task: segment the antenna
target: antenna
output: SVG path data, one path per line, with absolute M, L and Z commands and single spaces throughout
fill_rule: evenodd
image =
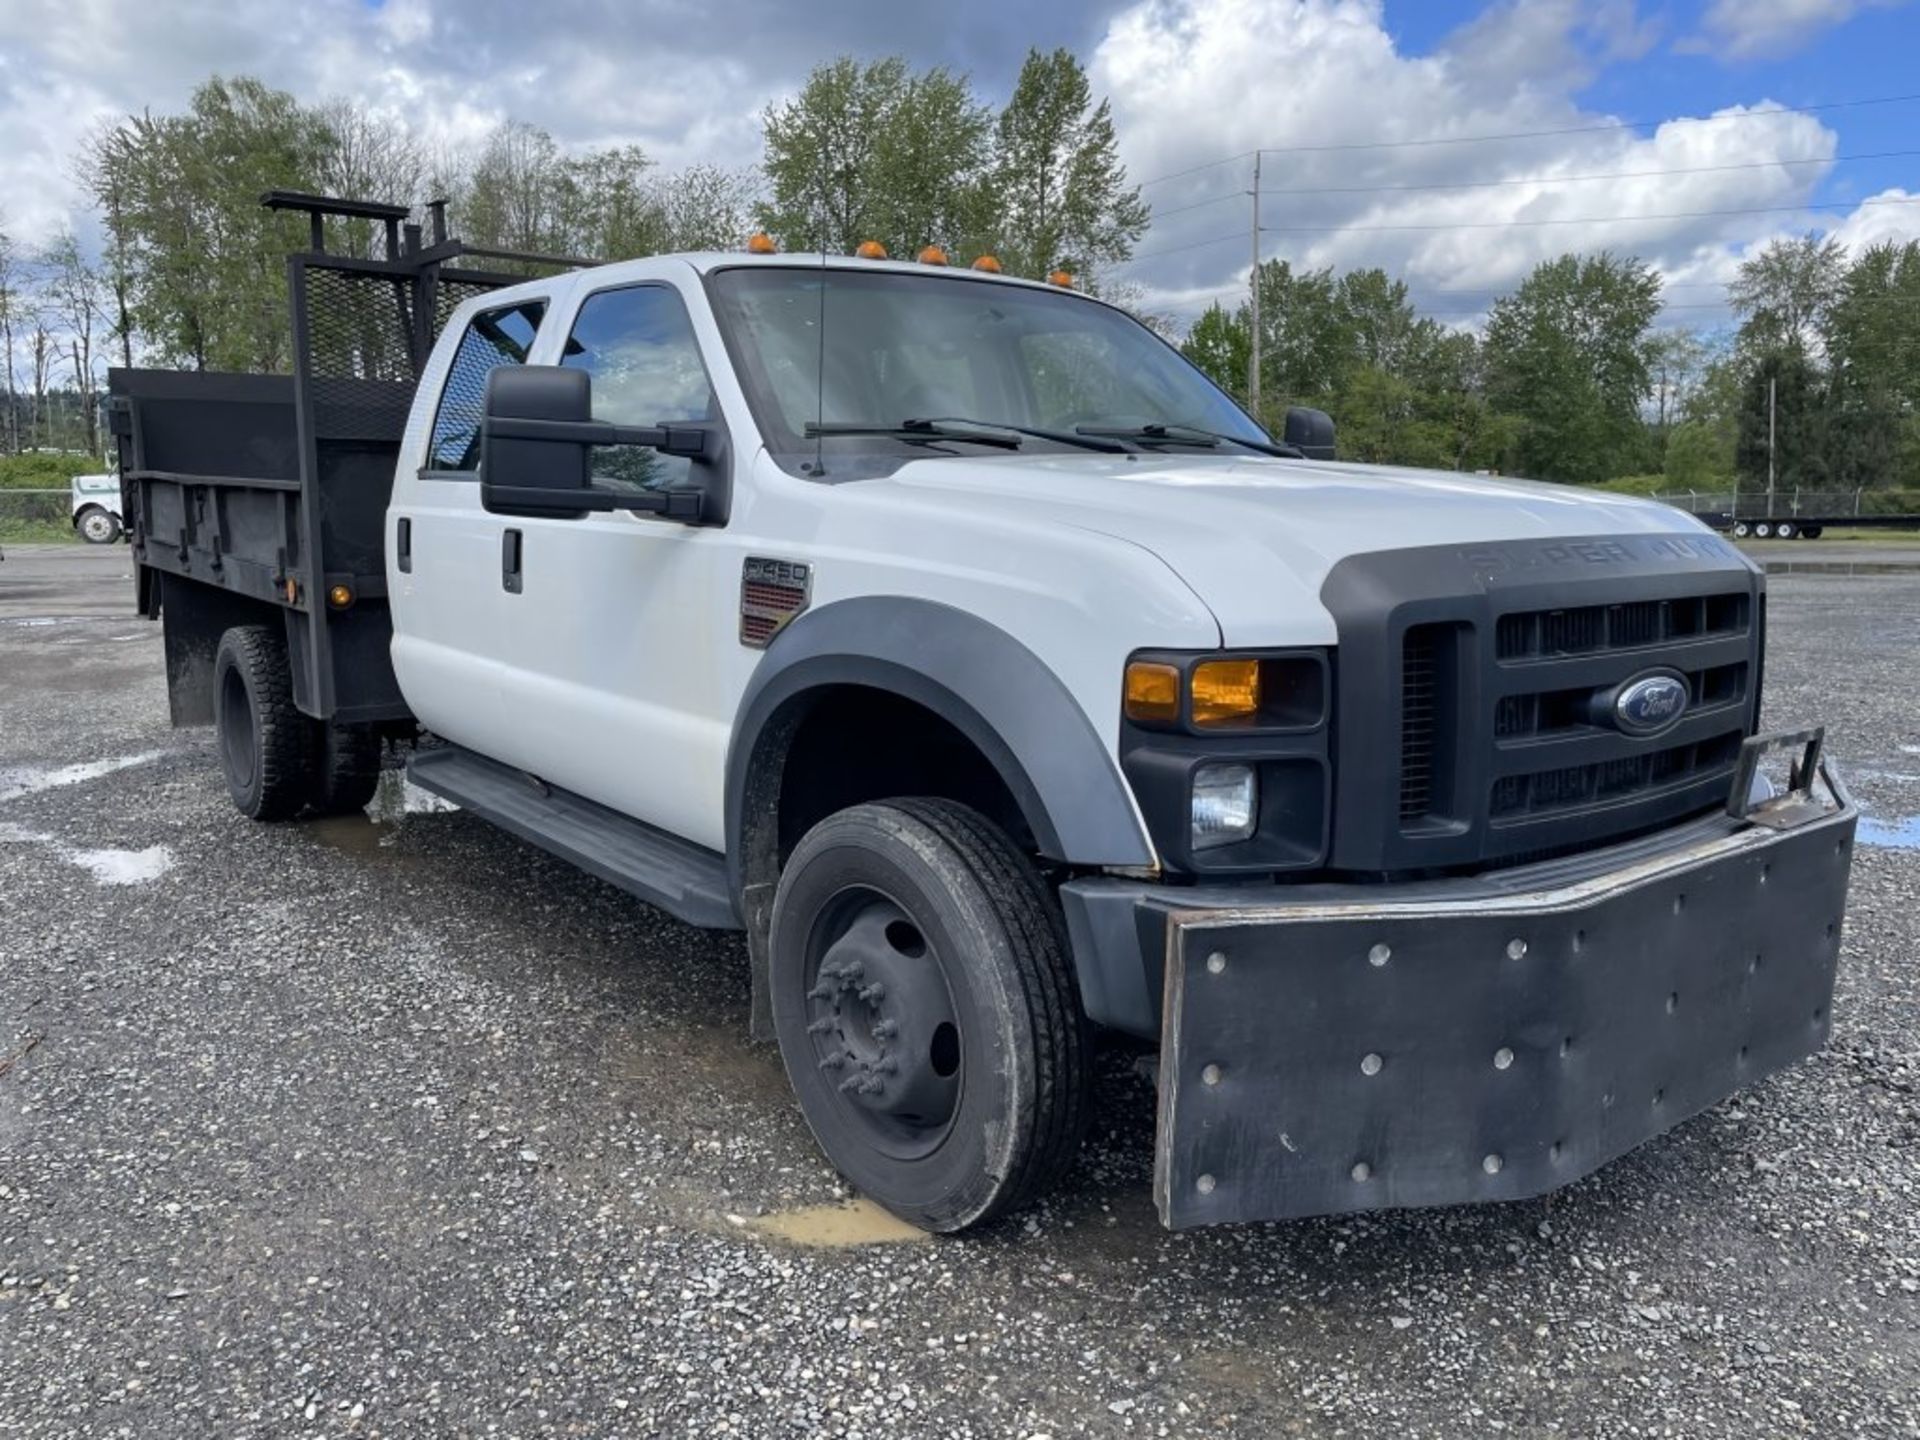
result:
M 816 411 L 815 431 L 816 449 L 814 472 L 816 478 L 824 474 L 824 432 L 825 337 L 827 306 L 827 211 L 826 196 L 823 190 L 817 216 L 820 264 L 817 332 Z

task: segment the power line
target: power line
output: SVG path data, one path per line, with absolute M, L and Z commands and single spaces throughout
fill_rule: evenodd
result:
M 1539 130 L 1405 140 L 1259 147 L 1263 154 L 1325 153 L 1388 149 L 1419 148 L 1614 131 L 1673 124 L 1710 124 L 1919 101 L 1920 94 L 1904 94 L 1738 112 L 1734 114 L 1694 117 L 1684 116 L 1637 120 L 1621 120 Z M 1144 188 L 1251 157 L 1253 149 L 1138 182 Z
M 1920 195 L 1888 199 L 1871 199 L 1855 202 L 1811 202 L 1789 206 L 1755 207 L 1618 215 L 1534 219 L 1403 224 L 1371 224 L 1310 227 L 1300 226 L 1261 226 L 1262 233 L 1325 234 L 1525 228 L 1573 224 L 1583 225 L 1629 223 L 1641 221 L 1800 213 L 1808 211 L 1852 210 L 1870 207 L 1920 204 Z M 1243 238 L 1244 232 L 1236 232 L 1137 254 L 1126 263 L 1129 267 L 1153 258 Z
M 1918 148 L 1825 157 L 1787 158 L 1704 166 L 1560 176 L 1528 176 L 1479 181 L 1443 182 L 1365 186 L 1298 187 L 1264 190 L 1266 196 L 1289 195 L 1365 194 L 1457 190 L 1529 185 L 1556 186 L 1568 183 L 1727 172 L 1795 166 L 1849 163 L 1920 155 Z M 1152 217 L 1156 220 L 1246 197 L 1244 189 L 1163 210 L 1155 209 Z
M 1871 199 L 1855 202 L 1813 202 L 1789 206 L 1756 207 L 1619 215 L 1426 224 L 1380 224 L 1309 227 L 1278 226 L 1261 228 L 1272 233 L 1330 233 L 1525 228 L 1572 224 L 1609 224 L 1641 221 L 1791 213 L 1813 210 L 1851 210 L 1868 207 L 1920 204 L 1920 195 L 1890 199 Z

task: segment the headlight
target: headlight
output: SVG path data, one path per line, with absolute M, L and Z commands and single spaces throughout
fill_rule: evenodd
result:
M 1257 822 L 1258 790 L 1255 772 L 1250 765 L 1232 763 L 1213 763 L 1200 766 L 1193 773 L 1191 800 L 1192 846 L 1197 850 L 1243 841 L 1253 834 Z

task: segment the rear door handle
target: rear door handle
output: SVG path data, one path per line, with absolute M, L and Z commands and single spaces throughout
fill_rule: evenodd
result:
M 517 529 L 508 529 L 503 532 L 501 557 L 503 589 L 507 592 L 517 594 L 522 592 L 522 532 Z
M 407 517 L 401 517 L 397 523 L 396 549 L 397 555 L 397 568 L 402 573 L 412 573 L 411 536 L 411 520 Z

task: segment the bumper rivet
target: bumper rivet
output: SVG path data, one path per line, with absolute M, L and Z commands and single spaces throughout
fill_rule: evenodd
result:
M 1666 1007 L 1667 1013 L 1672 1014 L 1677 1011 L 1679 997 L 1677 992 L 1671 992 L 1668 997 Z
M 1506 951 L 1508 958 L 1515 960 L 1521 959 L 1528 953 L 1528 946 L 1525 940 L 1517 937 L 1507 942 Z
M 1354 1181 L 1363 1183 L 1370 1179 L 1372 1173 L 1370 1165 L 1363 1161 L 1357 1163 L 1352 1167 L 1351 1176 Z
M 1513 1051 L 1507 1047 L 1501 1047 L 1494 1053 L 1493 1060 L 1494 1069 L 1505 1071 L 1513 1062 L 1514 1056 Z
M 1370 1052 L 1363 1057 L 1360 1066 L 1362 1073 L 1368 1076 L 1372 1076 L 1379 1073 L 1383 1065 L 1382 1057 L 1378 1054 Z
M 1213 1193 L 1216 1187 L 1215 1177 L 1210 1174 L 1201 1174 L 1196 1181 L 1196 1188 L 1200 1194 L 1207 1195 Z
M 1371 947 L 1368 956 L 1369 964 L 1376 968 L 1385 966 L 1391 958 L 1392 954 L 1391 947 L 1384 943 L 1377 943 Z
M 1218 1085 L 1222 1077 L 1221 1068 L 1216 1064 L 1207 1064 L 1201 1072 L 1201 1078 L 1206 1085 L 1213 1086 Z
M 1482 1160 L 1482 1168 L 1488 1175 L 1497 1175 L 1503 1168 L 1503 1158 L 1497 1154 L 1489 1154 Z
M 1206 967 L 1209 972 L 1216 975 L 1222 973 L 1226 967 L 1227 961 L 1224 952 L 1214 951 L 1209 954 L 1206 959 Z

